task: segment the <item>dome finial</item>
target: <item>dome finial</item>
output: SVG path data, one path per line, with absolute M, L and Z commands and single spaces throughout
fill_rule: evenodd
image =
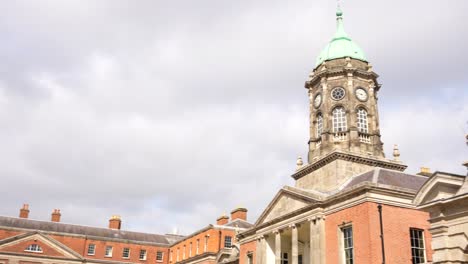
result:
M 343 14 L 342 10 L 341 9 L 341 5 L 340 0 L 337 0 L 337 7 L 336 14 L 337 18 L 342 16 Z

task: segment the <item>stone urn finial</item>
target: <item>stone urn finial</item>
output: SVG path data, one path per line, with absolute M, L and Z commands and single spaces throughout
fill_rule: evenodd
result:
M 300 170 L 303 166 L 303 161 L 301 156 L 299 156 L 296 163 L 297 167 L 296 170 Z
M 395 161 L 399 162 L 400 160 L 400 152 L 397 144 L 395 144 L 393 149 L 393 153 L 394 161 Z

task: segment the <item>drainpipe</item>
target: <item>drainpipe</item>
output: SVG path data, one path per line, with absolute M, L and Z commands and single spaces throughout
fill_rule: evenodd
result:
M 385 259 L 385 255 L 384 238 L 383 228 L 382 211 L 382 205 L 380 204 L 379 203 L 377 207 L 378 209 L 379 214 L 380 228 L 380 236 L 381 240 L 382 256 L 382 264 L 384 264 L 386 263 Z
M 218 253 L 221 249 L 221 245 L 222 237 L 222 232 L 220 229 L 219 234 L 218 249 Z

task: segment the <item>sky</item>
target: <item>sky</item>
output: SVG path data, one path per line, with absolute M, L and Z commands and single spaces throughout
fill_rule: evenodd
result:
M 308 98 L 304 83 L 315 64 L 316 57 L 334 34 L 336 2 L 331 0 L 242 0 L 238 1 L 212 0 L 137 1 L 111 0 L 1 1 L 0 33 L 0 178 L 3 184 L 0 215 L 17 217 L 22 203 L 30 204 L 30 218 L 48 221 L 53 208 L 61 209 L 63 222 L 106 228 L 111 215 L 121 215 L 124 229 L 144 232 L 189 234 L 215 221 L 217 217 L 240 206 L 249 208 L 248 218 L 253 223 L 282 185 L 293 185 L 292 175 L 298 156 L 307 157 L 308 125 Z M 406 172 L 415 173 L 423 166 L 436 170 L 467 174 L 461 163 L 468 158 L 464 137 L 468 130 L 468 30 L 466 18 L 468 0 L 397 0 L 391 1 L 347 0 L 342 3 L 346 31 L 363 49 L 383 85 L 379 94 L 379 109 L 382 138 L 387 156 L 391 158 L 392 144 L 399 144 L 402 161 L 409 166 Z

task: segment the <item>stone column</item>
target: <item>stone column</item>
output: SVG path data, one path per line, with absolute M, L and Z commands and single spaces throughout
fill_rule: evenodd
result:
M 317 218 L 316 224 L 317 236 L 316 234 L 318 247 L 317 246 L 318 256 L 318 261 L 317 263 L 321 264 L 325 264 L 326 260 L 326 254 L 325 249 L 326 251 L 325 244 L 325 220 L 324 216 L 319 216 L 321 217 Z
M 310 262 L 314 264 L 316 263 L 316 259 L 315 257 L 317 253 L 316 250 L 316 230 L 315 220 L 309 219 L 310 230 L 309 235 L 309 242 L 310 246 L 309 255 Z
M 275 231 L 275 264 L 281 264 L 281 232 L 278 230 L 279 231 Z
M 256 259 L 255 264 L 261 264 L 262 262 L 262 241 L 263 237 L 258 237 L 256 241 Z
M 264 264 L 268 263 L 267 262 L 267 254 L 266 245 L 267 247 L 266 242 L 266 237 L 264 236 L 262 236 L 261 245 L 261 262 L 259 263 Z
M 298 264 L 298 230 L 296 225 L 295 224 L 291 226 L 292 240 L 292 249 L 291 263 L 294 264 Z
M 255 253 L 255 264 L 264 264 L 263 257 L 265 255 L 264 250 L 265 252 L 265 238 L 262 236 L 261 236 L 257 238 L 257 249 Z

